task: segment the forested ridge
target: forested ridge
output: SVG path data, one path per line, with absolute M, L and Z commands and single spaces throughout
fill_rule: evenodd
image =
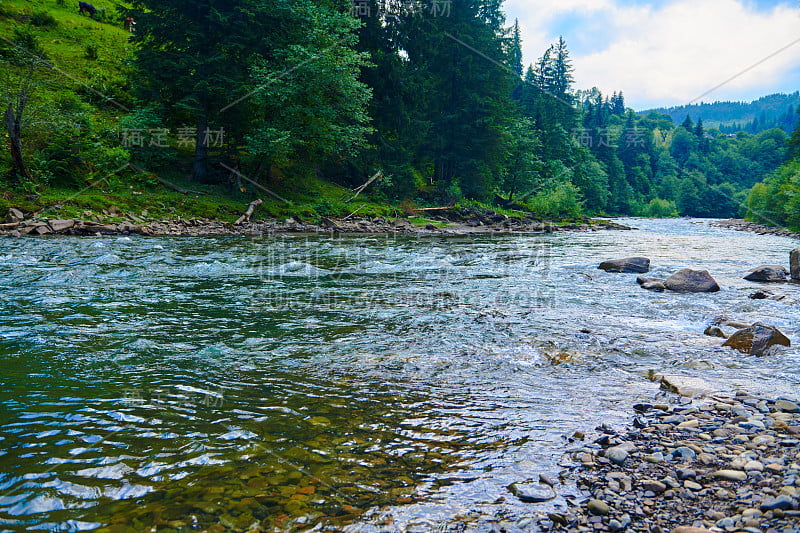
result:
M 297 211 L 306 216 L 339 216 L 353 210 L 341 200 L 342 192 L 374 179 L 359 200 L 365 202 L 363 214 L 384 215 L 413 206 L 464 206 L 527 211 L 538 217 L 568 219 L 587 214 L 728 217 L 743 213 L 749 189 L 775 173 L 788 171 L 787 133 L 779 126 L 754 133 L 725 133 L 687 115 L 677 126 L 669 115 L 655 111 L 641 115 L 626 107 L 623 93 L 576 89 L 568 44 L 562 37 L 533 61 L 523 59 L 519 25 L 505 19 L 500 0 L 430 0 L 415 3 L 371 0 L 242 0 L 200 3 L 183 0 L 134 0 L 122 8 L 97 1 L 98 15 L 82 18 L 67 0 L 14 1 L 0 11 L 2 79 L 8 148 L 0 157 L 5 205 L 22 204 L 32 211 L 50 203 L 73 212 L 102 208 L 108 199 L 141 207 L 169 183 L 182 194 L 193 189 L 207 194 L 195 201 L 159 199 L 166 215 L 189 203 L 204 206 L 203 214 L 230 215 L 243 202 L 265 196 L 264 214 L 277 215 Z M 135 34 L 121 29 L 125 16 L 136 20 Z
M 674 122 L 679 123 L 688 115 L 695 119 L 702 118 L 707 126 L 714 127 L 725 133 L 735 133 L 742 131 L 754 134 L 772 128 L 780 128 L 790 134 L 797 124 L 797 114 L 800 109 L 800 92 L 796 91 L 790 94 L 775 94 L 764 96 L 752 102 L 728 101 L 719 101 L 711 103 L 703 102 L 666 108 L 661 108 L 640 112 L 645 115 L 652 111 L 670 116 Z

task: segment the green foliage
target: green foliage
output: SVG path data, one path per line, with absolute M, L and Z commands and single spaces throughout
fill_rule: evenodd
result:
M 57 20 L 49 12 L 43 11 L 36 11 L 31 15 L 30 22 L 33 25 L 39 27 L 53 27 L 58 24 Z
M 636 213 L 639 216 L 654 218 L 661 218 L 674 217 L 678 216 L 678 208 L 674 201 L 666 200 L 659 198 L 652 198 L 649 203 Z
M 84 53 L 84 58 L 88 60 L 95 61 L 99 59 L 99 55 L 97 47 L 90 44 L 86 46 Z
M 754 185 L 747 199 L 747 206 L 746 219 L 769 225 L 789 227 L 796 230 L 800 229 L 800 160 L 795 159 L 781 167 L 765 181 Z
M 578 188 L 574 185 L 570 183 L 560 183 L 553 188 L 546 191 L 539 192 L 524 205 L 536 216 L 543 218 L 572 219 L 580 217 L 583 212 L 583 205 Z

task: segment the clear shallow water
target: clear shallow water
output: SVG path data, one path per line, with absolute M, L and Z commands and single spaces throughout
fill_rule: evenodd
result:
M 390 236 L 289 236 L 249 239 L 111 237 L 0 240 L 0 530 L 134 531 L 244 530 L 256 520 L 280 528 L 355 522 L 364 510 L 388 504 L 397 524 L 451 519 L 472 509 L 523 516 L 534 508 L 508 496 L 507 484 L 555 470 L 564 435 L 608 421 L 622 425 L 632 402 L 652 399 L 658 387 L 644 378 L 649 370 L 701 376 L 725 390 L 739 388 L 794 397 L 800 389 L 800 355 L 795 347 L 770 358 L 752 359 L 719 347 L 719 340 L 701 335 L 709 321 L 720 314 L 744 323 L 759 320 L 777 325 L 797 344 L 800 284 L 772 287 L 789 296 L 782 302 L 747 299 L 757 285 L 740 279 L 748 268 L 762 264 L 785 264 L 796 240 L 728 231 L 685 220 L 633 222 L 638 231 L 534 236 L 504 235 L 472 237 Z M 657 294 L 639 289 L 634 275 L 608 274 L 595 269 L 600 260 L 631 255 L 650 256 L 655 277 L 686 267 L 710 269 L 724 290 L 701 295 Z

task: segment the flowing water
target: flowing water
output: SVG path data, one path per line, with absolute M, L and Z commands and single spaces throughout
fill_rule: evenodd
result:
M 734 353 L 701 332 L 715 316 L 774 324 L 799 343 L 797 316 L 800 285 L 780 284 L 785 301 L 748 299 L 756 285 L 740 278 L 749 267 L 786 262 L 797 241 L 712 228 L 702 221 L 627 220 L 639 230 L 527 236 L 275 236 L 260 238 L 168 238 L 130 237 L 3 239 L 0 251 L 0 531 L 241 531 L 257 521 L 273 529 L 307 529 L 327 524 L 370 531 L 363 511 L 381 509 L 406 530 L 474 512 L 523 517 L 536 507 L 516 501 L 505 488 L 510 483 L 557 471 L 565 436 L 604 423 L 624 425 L 632 402 L 654 399 L 659 386 L 645 378 L 650 370 L 702 377 L 723 391 L 737 388 L 795 397 L 800 383 L 800 357 L 795 347 L 760 360 Z M 650 256 L 656 277 L 687 267 L 709 269 L 723 288 L 719 293 L 696 295 L 653 293 L 639 289 L 632 274 L 608 274 L 595 269 L 600 260 L 631 255 Z

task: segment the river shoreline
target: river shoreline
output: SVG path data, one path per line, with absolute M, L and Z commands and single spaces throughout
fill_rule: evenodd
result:
M 394 220 L 378 218 L 331 219 L 323 217 L 318 224 L 293 218 L 282 221 L 272 220 L 236 225 L 228 222 L 199 218 L 153 221 L 134 219 L 123 222 L 110 222 L 91 220 L 59 219 L 34 219 L 0 225 L 0 236 L 15 237 L 68 235 L 77 236 L 126 235 L 200 237 L 225 236 L 255 236 L 298 233 L 309 234 L 417 234 L 440 235 L 469 235 L 503 233 L 526 234 L 546 234 L 569 231 L 628 230 L 632 228 L 607 220 L 587 219 L 578 223 L 566 223 L 555 221 L 519 218 L 473 219 L 466 222 L 451 222 L 443 221 L 438 225 L 429 222 L 422 226 L 413 224 L 407 217 Z
M 724 220 L 715 221 L 710 224 L 712 227 L 716 227 L 764 235 L 770 235 L 787 237 L 791 238 L 800 239 L 800 233 L 796 233 L 784 228 L 772 227 L 740 219 L 728 219 Z

